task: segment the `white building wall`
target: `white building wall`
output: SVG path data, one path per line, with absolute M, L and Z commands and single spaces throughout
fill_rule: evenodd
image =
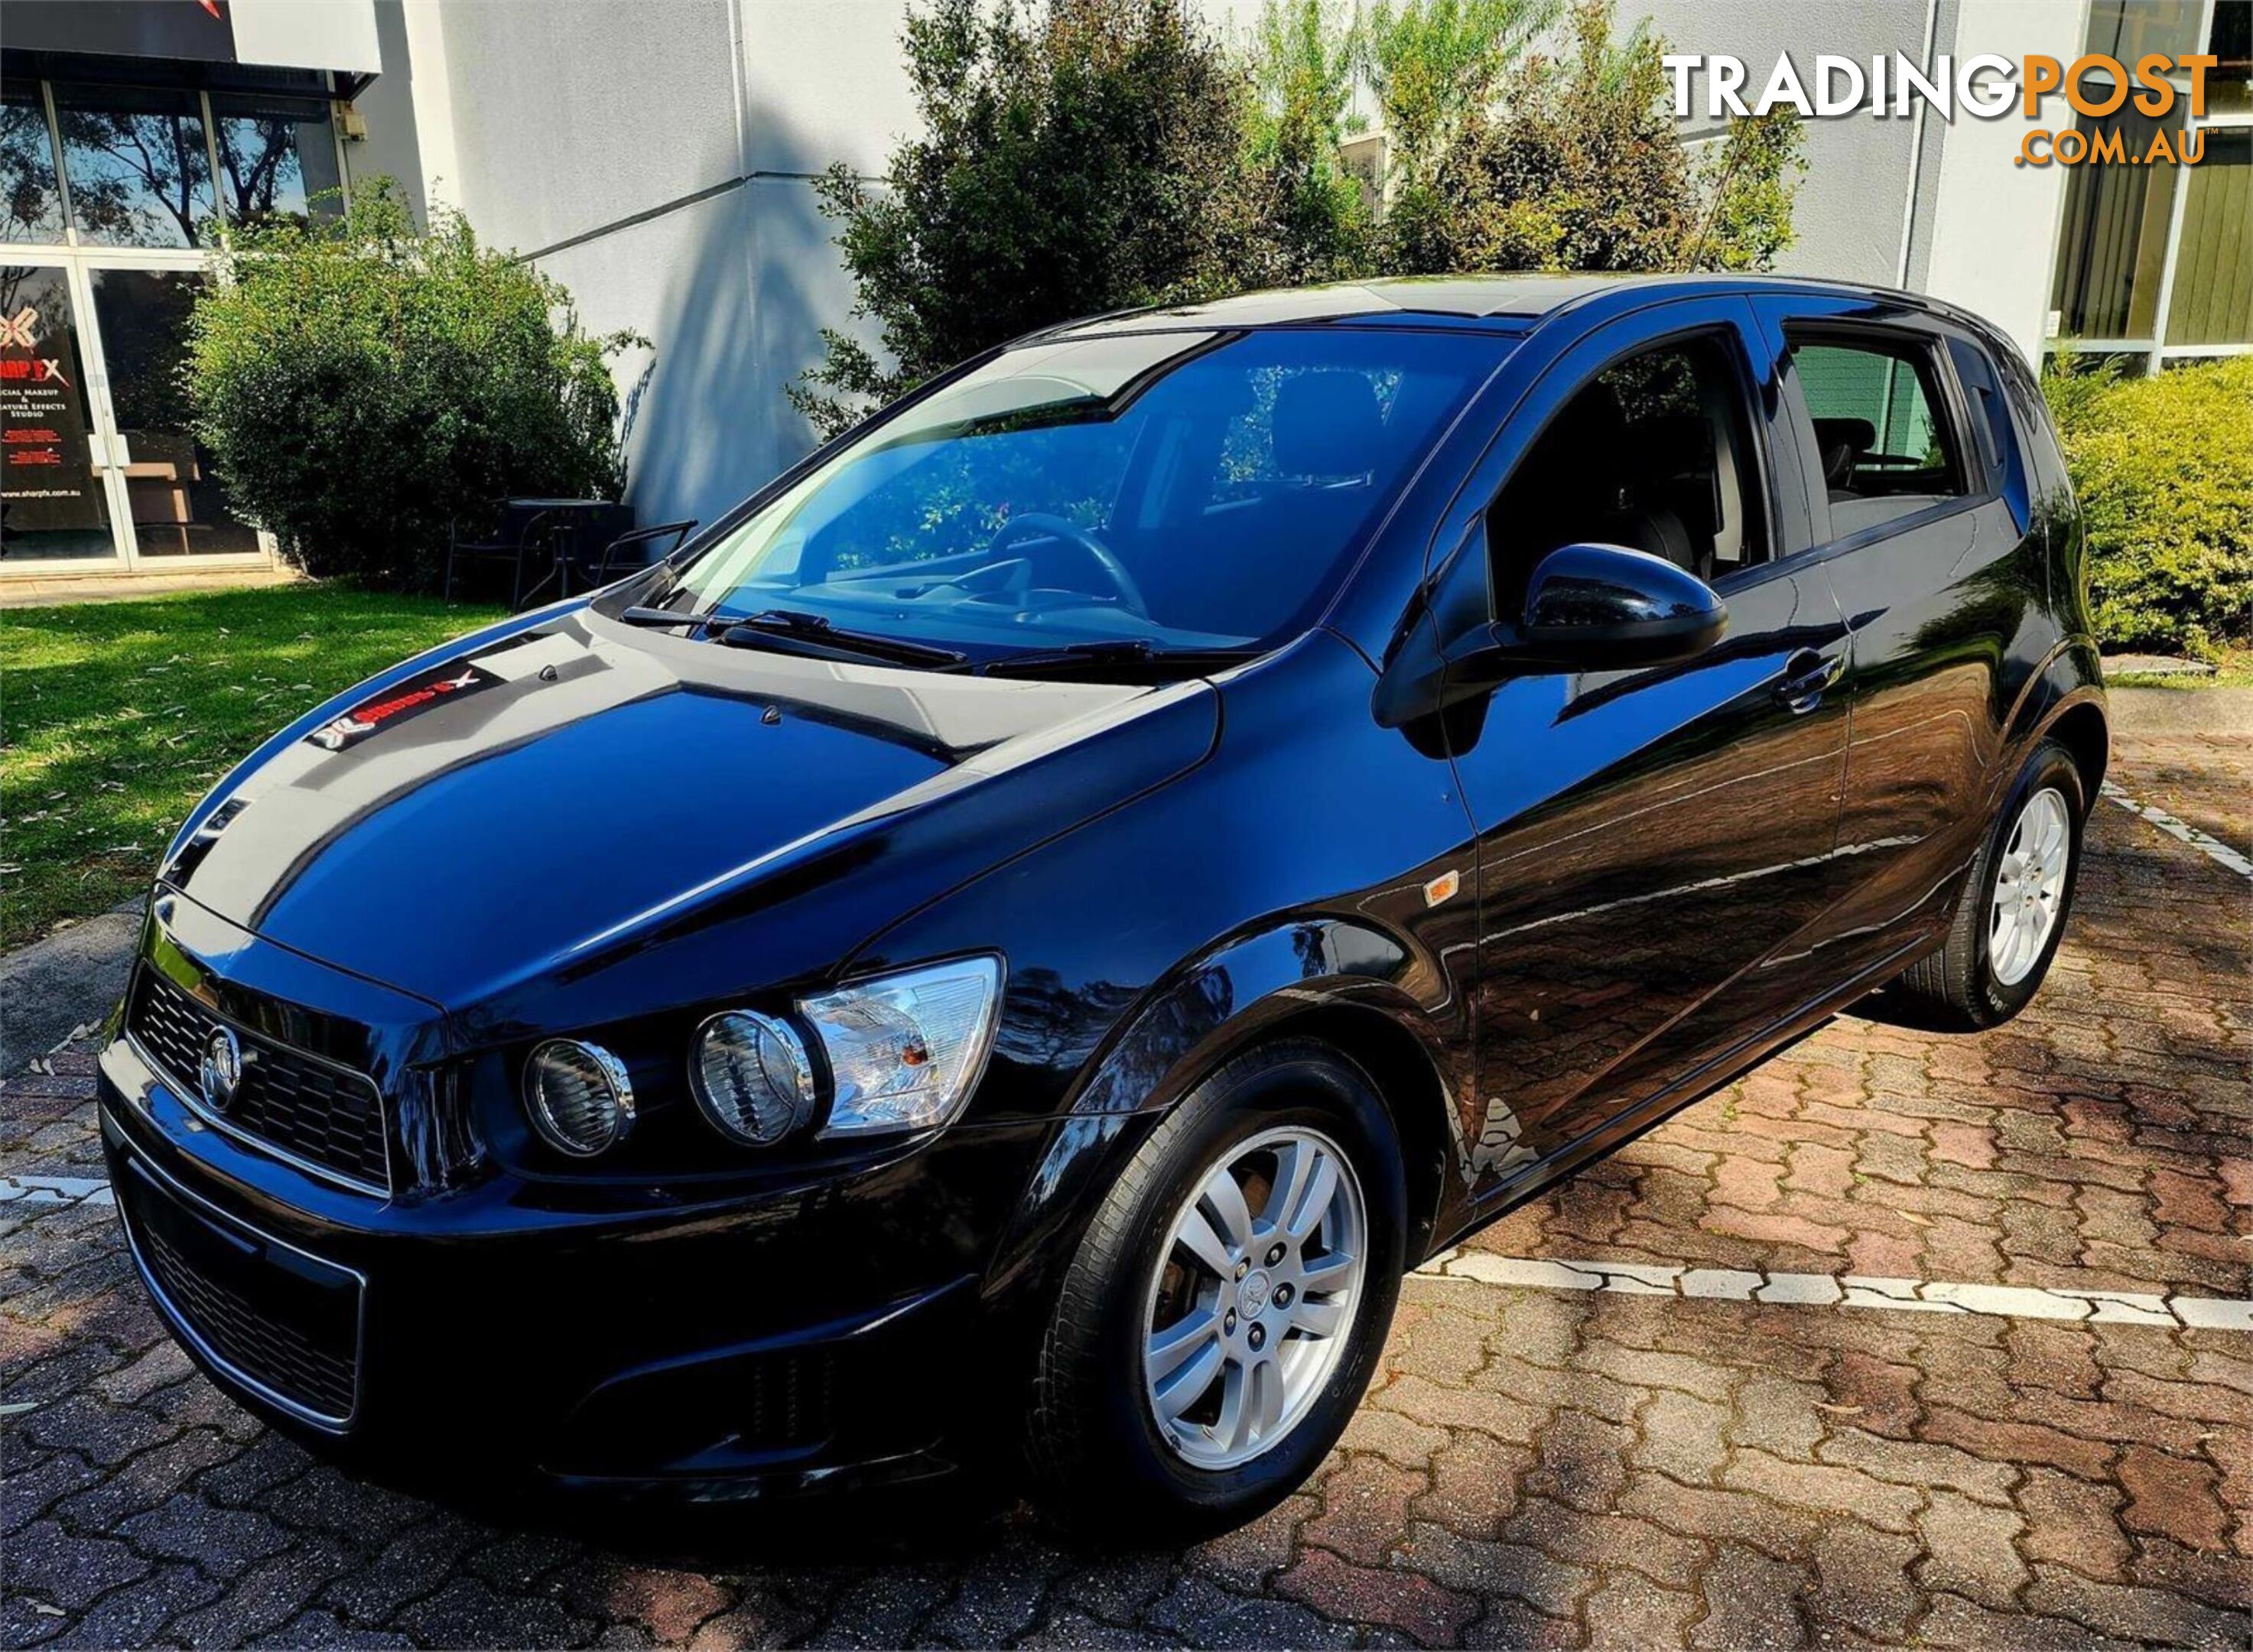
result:
M 2058 226 L 2068 168 L 2017 165 L 2019 143 L 2032 124 L 2015 111 L 1993 120 L 1958 115 L 1951 124 L 1936 123 L 1941 154 L 1922 289 L 1991 319 L 2016 341 L 2031 363 L 2039 366 L 2044 342 Z M 1968 4 L 1958 23 L 1954 47 L 1959 60 L 1989 52 L 2020 61 L 2031 52 L 2064 56 L 2081 38 L 2083 0 L 2014 0 L 2014 3 Z M 2070 115 L 2058 100 L 2059 125 Z
M 1808 164 L 1795 204 L 1796 243 L 1778 261 L 1780 273 L 1831 277 L 1889 286 L 1898 285 L 1916 139 L 1915 119 L 1864 115 L 1803 122 L 1803 155 Z M 1861 59 L 1894 52 L 1920 56 L 1936 0 L 1621 0 L 1620 27 L 1624 30 L 1639 12 L 1674 51 L 1736 57 L 1747 66 L 1748 101 L 1758 94 L 1779 52 L 1789 50 L 1803 75 L 1810 75 L 1817 51 Z M 1692 77 L 1692 118 L 1684 130 L 1694 141 L 1716 127 L 1703 115 L 1707 104 L 1705 76 Z
M 526 254 L 566 286 L 591 331 L 633 331 L 651 342 L 616 364 L 626 408 L 629 497 L 645 522 L 715 515 L 808 450 L 813 436 L 782 391 L 820 356 L 820 328 L 846 324 L 853 296 L 816 205 L 813 181 L 836 162 L 872 175 L 915 118 L 898 38 L 906 0 L 377 0 L 396 8 L 412 69 L 414 152 L 394 138 L 386 156 L 363 155 L 362 176 L 393 160 L 417 167 L 423 197 L 461 207 L 486 241 Z
M 366 126 L 366 136 L 344 143 L 347 180 L 355 189 L 379 177 L 395 180 L 419 220 L 427 213 L 426 177 L 433 171 L 452 176 L 450 94 L 444 71 L 443 31 L 432 26 L 422 29 L 419 51 L 403 0 L 374 0 L 373 10 L 379 47 L 379 76 L 353 101 Z M 431 157 L 423 143 L 425 137 L 445 147 L 443 157 Z M 434 18 L 430 0 L 414 0 L 415 9 Z

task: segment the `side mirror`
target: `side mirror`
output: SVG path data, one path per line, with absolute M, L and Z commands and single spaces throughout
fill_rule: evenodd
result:
M 1700 579 L 1662 558 L 1614 544 L 1573 543 L 1552 551 L 1538 564 L 1529 580 L 1520 616 L 1467 630 L 1445 652 L 1410 650 L 1387 667 L 1372 701 L 1380 725 L 1400 728 L 1520 674 L 1629 669 L 1686 661 L 1712 647 L 1726 631 L 1726 608 L 1721 598 Z
M 1576 543 L 1559 547 L 1538 562 L 1528 582 L 1522 620 L 1492 627 L 1493 665 L 1505 673 L 1517 669 L 1609 670 L 1670 664 L 1694 658 L 1718 643 L 1726 626 L 1726 608 L 1719 596 L 1698 577 L 1660 557 L 1613 544 Z

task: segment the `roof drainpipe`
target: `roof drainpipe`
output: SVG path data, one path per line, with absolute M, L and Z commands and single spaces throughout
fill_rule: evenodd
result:
M 1912 240 L 1927 121 L 1931 111 L 1929 101 L 1920 101 L 1915 113 L 1901 237 L 1896 287 L 1908 289 L 1913 251 Z M 1931 76 L 1940 0 L 1927 0 L 1922 45 L 1918 61 L 1924 74 Z

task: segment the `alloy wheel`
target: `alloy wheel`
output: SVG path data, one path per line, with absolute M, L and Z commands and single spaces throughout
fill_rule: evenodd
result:
M 1998 983 L 2013 986 L 2029 975 L 2044 954 L 2057 922 L 2064 896 L 2072 844 L 2070 819 L 2062 792 L 2047 786 L 2029 798 L 2014 825 L 1999 867 L 1991 898 L 1988 928 L 1988 958 Z
M 1345 1352 L 1364 1282 L 1368 1240 L 1366 1202 L 1352 1164 L 1332 1140 L 1308 1127 L 1269 1130 L 1232 1147 L 1206 1171 L 1175 1219 L 1147 1295 L 1143 1361 L 1147 1399 L 1161 1435 L 1190 1466 L 1214 1471 L 1234 1469 L 1273 1448 L 1307 1416 Z

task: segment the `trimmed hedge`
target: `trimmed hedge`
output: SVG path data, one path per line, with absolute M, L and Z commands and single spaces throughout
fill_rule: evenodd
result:
M 2108 369 L 2075 369 L 2054 356 L 2043 380 L 2087 526 L 2089 586 L 2099 637 L 2107 645 L 2212 658 L 2222 644 L 2253 641 L 2253 358 L 2241 357 L 2174 368 L 2149 378 L 2124 379 Z

